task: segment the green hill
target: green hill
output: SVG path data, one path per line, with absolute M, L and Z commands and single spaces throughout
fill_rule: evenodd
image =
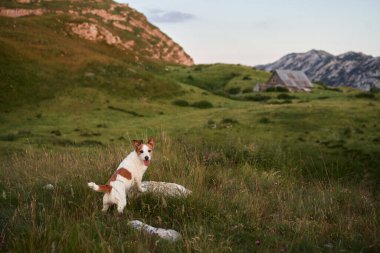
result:
M 191 68 L 181 67 L 174 67 L 170 69 L 168 76 L 180 82 L 187 84 L 196 86 L 210 91 L 217 94 L 228 96 L 237 96 L 252 93 L 253 91 L 253 87 L 258 83 L 265 83 L 268 79 L 270 75 L 268 72 L 262 71 L 248 66 L 225 64 L 215 64 L 213 65 L 196 65 Z
M 45 99 L 53 98 L 64 91 L 79 87 L 95 87 L 119 97 L 133 96 L 146 97 L 152 97 L 173 96 L 180 91 L 179 86 L 173 82 L 156 74 L 162 71 L 164 66 L 163 62 L 190 64 L 192 60 L 181 48 L 155 27 L 148 23 L 144 16 L 125 5 L 119 5 L 109 1 L 100 2 L 92 1 L 77 2 L 63 1 L 55 1 L 27 4 L 21 4 L 6 1 L 0 5 L 6 6 L 0 13 L 0 62 L 1 66 L 0 97 L 2 111 L 26 104 L 33 104 Z M 34 10 L 44 10 L 42 15 L 27 15 L 20 17 L 11 17 L 18 13 L 22 13 Z M 119 21 L 122 17 L 126 21 Z M 85 38 L 80 36 L 90 36 Z

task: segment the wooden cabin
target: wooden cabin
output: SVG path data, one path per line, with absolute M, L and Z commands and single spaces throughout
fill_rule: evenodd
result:
M 309 92 L 313 89 L 313 85 L 303 71 L 281 70 L 274 70 L 272 74 L 268 81 L 264 84 L 260 84 L 259 86 L 254 88 L 257 91 L 261 91 L 265 90 L 269 88 L 273 88 L 282 87 L 287 89 L 291 92 L 299 92 L 301 91 L 305 92 Z

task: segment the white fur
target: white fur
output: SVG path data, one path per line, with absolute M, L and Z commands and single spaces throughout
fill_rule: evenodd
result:
M 119 213 L 122 213 L 127 203 L 126 194 L 135 184 L 138 191 L 142 192 L 141 185 L 141 181 L 144 174 L 147 169 L 147 165 L 144 165 L 144 160 L 148 159 L 150 162 L 152 157 L 152 150 L 144 143 L 141 150 L 144 152 L 137 154 L 137 151 L 132 151 L 120 164 L 117 169 L 124 168 L 128 170 L 131 173 L 132 177 L 131 179 L 127 179 L 122 176 L 118 174 L 115 181 L 110 182 L 112 189 L 110 193 L 105 193 L 103 197 L 103 212 L 107 211 L 110 205 L 115 204 L 117 205 L 117 209 Z M 89 182 L 88 186 L 95 191 L 99 191 L 99 186 L 93 182 Z M 151 150 L 151 152 L 148 151 Z

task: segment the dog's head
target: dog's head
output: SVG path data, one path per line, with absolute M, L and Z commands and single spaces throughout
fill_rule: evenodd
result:
M 152 158 L 152 156 L 154 145 L 154 141 L 153 137 L 150 137 L 147 143 L 144 144 L 143 140 L 133 140 L 133 145 L 136 152 L 139 158 L 144 164 L 145 166 L 149 166 L 149 164 Z

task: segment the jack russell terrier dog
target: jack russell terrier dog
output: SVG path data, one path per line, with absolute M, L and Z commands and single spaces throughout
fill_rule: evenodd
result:
M 141 184 L 142 178 L 150 163 L 152 156 L 154 145 L 154 140 L 151 136 L 145 145 L 142 140 L 133 140 L 134 151 L 131 152 L 120 164 L 115 172 L 105 185 L 98 185 L 93 182 L 88 183 L 88 186 L 92 189 L 99 192 L 104 192 L 103 201 L 103 212 L 107 211 L 110 205 L 116 204 L 118 212 L 122 213 L 127 203 L 126 194 L 132 186 L 136 185 L 138 191 L 142 192 Z

